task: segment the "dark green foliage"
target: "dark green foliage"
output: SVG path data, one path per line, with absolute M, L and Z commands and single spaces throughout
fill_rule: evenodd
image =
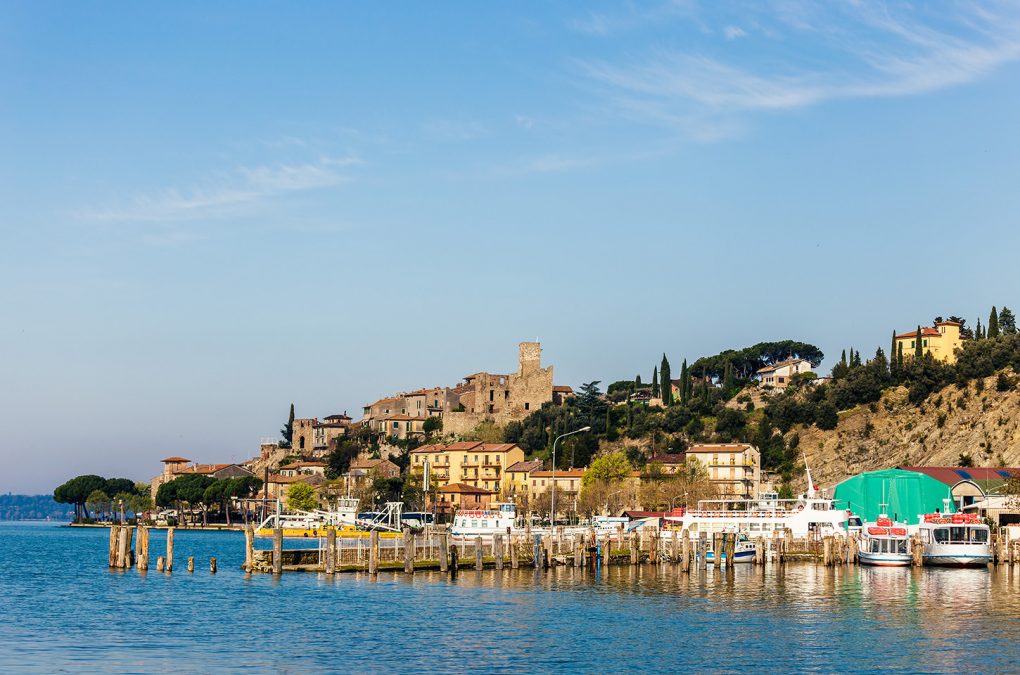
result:
M 744 440 L 746 421 L 745 415 L 741 411 L 729 408 L 723 408 L 716 416 L 715 432 L 718 442 L 728 442 Z
M 996 391 L 1003 392 L 1013 389 L 1014 383 L 1004 372 L 1000 372 L 997 377 L 996 386 Z
M 672 393 L 672 389 L 670 365 L 665 354 L 663 354 L 660 369 L 659 368 L 661 397 L 665 405 L 672 405 L 673 400 Z
M 998 315 L 995 307 L 993 306 L 990 313 L 986 334 L 988 338 L 995 338 L 999 336 L 999 324 Z
M 324 472 L 327 479 L 334 480 L 347 474 L 350 468 L 352 461 L 357 458 L 363 449 L 357 442 L 351 439 L 344 438 L 338 439 L 335 445 L 326 458 L 326 466 Z
M 896 332 L 893 330 L 890 348 L 890 370 L 893 376 L 895 377 L 898 371 L 897 350 Z
M 838 414 L 835 406 L 831 403 L 826 401 L 817 406 L 816 415 L 816 424 L 820 429 L 829 430 L 836 428 L 838 424 Z
M 681 381 L 681 402 L 684 406 L 689 402 L 691 385 L 686 358 L 685 358 L 682 363 L 680 379 Z
M 960 453 L 958 460 L 958 466 L 964 468 L 974 467 L 973 457 L 968 453 Z
M 72 504 L 75 508 L 76 517 L 90 518 L 89 513 L 85 504 L 88 497 L 95 490 L 104 490 L 106 486 L 106 479 L 97 475 L 89 474 L 78 476 L 69 480 L 54 490 L 54 500 L 60 503 Z
M 918 325 L 916 330 L 915 347 L 915 354 L 914 352 L 915 360 L 920 358 L 924 355 L 923 346 L 923 337 L 921 327 L 922 326 Z
M 783 395 L 773 398 L 765 408 L 765 417 L 769 423 L 785 433 L 791 429 L 795 423 L 810 424 L 815 421 L 817 405 L 811 401 L 801 400 L 790 391 L 786 391 Z
M 110 495 L 116 495 L 121 493 L 125 493 L 133 495 L 137 494 L 135 482 L 125 478 L 112 478 L 106 480 L 106 485 L 103 491 Z
M 430 416 L 423 423 L 422 429 L 425 434 L 429 435 L 442 430 L 442 418 L 438 416 Z
M 1006 307 L 1004 305 L 998 314 L 998 326 L 1000 334 L 1009 336 L 1017 334 L 1016 320 L 1014 314 Z
M 791 357 L 796 357 L 808 360 L 816 368 L 824 358 L 824 353 L 814 345 L 792 340 L 785 340 L 775 342 L 762 342 L 740 350 L 726 350 L 716 355 L 700 358 L 691 365 L 692 372 L 699 373 L 703 372 L 715 378 L 723 378 L 726 364 L 732 364 L 737 379 L 749 379 L 761 368 Z
M 862 403 L 866 403 L 879 400 L 882 392 L 890 382 L 890 378 L 883 352 L 879 348 L 874 359 L 863 366 L 859 366 L 847 371 L 842 379 L 834 381 L 828 392 L 829 400 L 837 410 L 845 410 Z
M 288 419 L 285 425 L 281 430 L 281 437 L 280 448 L 290 448 L 293 440 L 293 424 L 295 417 L 295 411 L 294 404 L 291 402 Z
M 658 366 L 653 368 L 652 389 L 652 396 L 658 398 L 660 395 L 660 388 L 659 381 Z

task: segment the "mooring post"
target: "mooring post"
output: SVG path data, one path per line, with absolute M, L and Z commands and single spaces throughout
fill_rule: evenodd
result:
M 193 573 L 195 567 L 194 562 L 194 558 L 193 556 L 189 556 L 187 560 L 187 569 L 188 573 Z
M 334 527 L 327 528 L 326 537 L 325 570 L 326 574 L 334 574 L 336 567 L 336 547 L 337 541 L 336 537 L 337 533 Z
M 495 560 L 495 569 L 499 570 L 503 569 L 503 534 L 493 534 L 493 553 Z
M 283 554 L 283 529 L 278 525 L 274 528 L 273 535 L 272 562 L 272 573 L 279 576 L 282 572 Z
M 726 567 L 728 571 L 733 571 L 736 559 L 736 547 L 737 533 L 731 533 L 727 535 L 726 550 Z
M 168 527 L 167 532 L 166 558 L 165 569 L 166 572 L 171 573 L 173 569 L 173 563 L 174 537 L 175 527 Z
M 244 570 L 249 573 L 253 571 L 254 565 L 254 531 L 252 525 L 246 525 L 244 530 L 245 538 L 245 561 Z
M 158 572 L 163 572 L 165 568 L 165 561 L 164 556 L 158 556 L 157 561 L 156 568 Z
M 108 566 L 111 568 L 115 568 L 117 563 L 117 550 L 119 539 L 119 526 L 111 523 L 109 534 L 109 562 Z
M 484 565 L 482 536 L 476 536 L 474 543 L 475 565 L 476 570 L 482 570 Z
M 519 569 L 519 542 L 518 538 L 511 534 L 510 544 L 511 569 Z
M 405 527 L 403 536 L 404 556 L 404 573 L 413 574 L 414 570 L 415 535 L 415 534 Z
M 120 525 L 118 533 L 117 568 L 124 569 L 130 567 L 130 559 L 131 545 L 130 540 L 133 533 L 132 529 L 125 525 Z
M 541 538 L 540 534 L 533 534 L 533 556 L 534 566 L 537 570 L 543 567 L 542 559 L 543 553 Z
M 699 570 L 707 570 L 707 561 L 708 533 L 704 531 L 699 532 L 698 545 L 698 566 Z
M 636 565 L 640 560 L 640 546 L 639 535 L 636 531 L 631 533 L 629 540 L 629 545 L 630 565 Z
M 439 534 L 439 564 L 441 572 L 447 572 L 449 569 L 449 535 L 446 531 Z
M 378 575 L 379 547 L 379 531 L 373 528 L 370 533 L 369 546 L 369 574 L 374 575 Z
M 689 532 L 686 528 L 680 531 L 681 542 L 681 558 L 680 556 L 681 571 L 686 574 L 689 573 L 691 560 L 691 550 Z
M 574 536 L 573 543 L 574 541 L 574 567 L 579 568 L 583 566 L 583 557 L 585 537 L 583 533 Z
M 216 574 L 217 570 L 217 558 L 215 557 L 211 557 L 210 560 L 210 573 L 212 574 Z
M 449 548 L 450 557 L 450 565 L 449 569 L 451 577 L 455 577 L 458 571 L 459 563 L 459 550 L 456 544 Z

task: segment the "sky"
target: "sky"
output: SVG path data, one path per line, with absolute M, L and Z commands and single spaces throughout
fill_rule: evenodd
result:
M 1016 252 L 1020 247 L 1020 6 L 1015 3 L 914 3 L 857 1 L 400 3 L 44 3 L 28 0 L 0 4 L 0 442 L 0 492 L 43 493 L 80 472 L 148 480 L 169 454 L 204 462 L 237 462 L 256 455 L 261 438 L 277 437 L 292 401 L 302 418 L 349 412 L 394 391 L 457 383 L 466 373 L 514 371 L 518 341 L 539 339 L 559 385 L 650 376 L 664 351 L 673 363 L 764 340 L 793 339 L 816 343 L 827 355 L 824 370 L 850 345 L 867 357 L 899 331 L 950 313 L 985 321 L 991 305 L 1020 305 Z

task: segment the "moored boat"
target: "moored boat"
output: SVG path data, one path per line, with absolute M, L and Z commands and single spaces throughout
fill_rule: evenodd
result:
M 909 566 L 912 561 L 909 543 L 908 531 L 905 524 L 898 524 L 883 514 L 877 518 L 875 522 L 864 524 L 861 530 L 861 544 L 857 555 L 859 563 L 863 565 L 882 566 Z
M 924 565 L 967 567 L 985 567 L 992 559 L 990 544 L 990 531 L 988 526 L 982 523 L 978 515 L 958 513 L 950 514 L 935 513 L 925 515 L 922 522 L 917 526 L 924 549 L 923 558 Z
M 755 545 L 745 534 L 738 534 L 734 547 L 733 564 L 746 563 L 750 563 L 754 562 L 756 551 Z M 707 563 L 715 564 L 716 560 L 715 551 L 711 549 L 706 552 L 705 558 Z M 723 562 L 729 563 L 727 554 L 724 549 L 720 557 Z

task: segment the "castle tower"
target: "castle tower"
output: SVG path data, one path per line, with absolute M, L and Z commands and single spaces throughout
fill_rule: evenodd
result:
M 521 342 L 519 345 L 519 374 L 523 375 L 536 372 L 541 369 L 541 348 L 539 342 Z

